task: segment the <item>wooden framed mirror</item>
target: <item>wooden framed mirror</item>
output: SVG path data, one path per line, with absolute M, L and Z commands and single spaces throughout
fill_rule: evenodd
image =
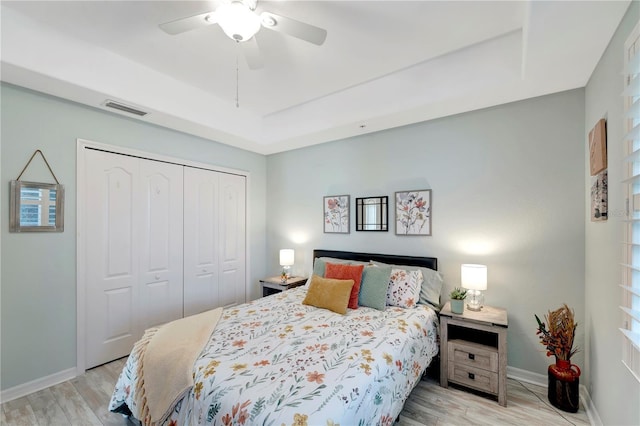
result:
M 64 228 L 64 186 L 59 184 L 50 184 L 15 180 L 10 182 L 10 215 L 9 228 L 10 232 L 62 232 Z
M 356 198 L 356 231 L 388 231 L 388 196 L 378 196 L 376 197 Z

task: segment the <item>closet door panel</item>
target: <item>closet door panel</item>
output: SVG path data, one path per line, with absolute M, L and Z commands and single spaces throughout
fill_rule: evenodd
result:
M 138 174 L 138 159 L 115 155 L 93 150 L 86 150 L 85 155 L 87 173 L 85 177 L 87 189 L 85 225 L 86 257 L 85 279 L 86 285 L 86 320 L 87 342 L 86 358 L 87 368 L 104 363 L 128 354 L 134 343 L 140 336 L 140 328 L 137 318 L 138 294 L 139 240 L 136 231 L 136 217 L 139 213 L 136 195 L 139 187 Z
M 140 231 L 141 235 L 140 308 L 143 329 L 162 324 L 182 317 L 183 307 L 183 166 L 147 160 L 140 160 L 141 199 L 141 214 Z
M 246 242 L 245 230 L 246 214 L 245 187 L 246 177 L 228 174 L 220 174 L 220 181 L 221 194 L 220 199 L 220 239 L 219 244 L 221 279 L 222 283 L 219 292 L 219 301 L 221 306 L 228 306 L 245 302 L 245 286 L 245 248 Z
M 185 167 L 184 172 L 184 316 L 196 314 L 219 306 L 218 295 L 219 282 L 218 265 L 218 249 L 219 239 L 218 224 L 219 174 L 205 170 Z

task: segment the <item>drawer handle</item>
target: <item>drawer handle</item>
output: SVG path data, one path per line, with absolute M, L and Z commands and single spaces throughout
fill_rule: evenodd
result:
M 474 373 L 468 373 L 468 378 L 472 380 L 476 379 L 475 378 L 475 377 Z
M 469 359 L 471 360 L 475 360 L 475 354 L 469 353 L 468 356 Z

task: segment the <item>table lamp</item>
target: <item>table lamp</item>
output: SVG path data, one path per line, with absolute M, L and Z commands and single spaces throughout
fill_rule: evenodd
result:
M 284 283 L 289 279 L 290 275 L 289 270 L 290 272 L 290 268 L 294 263 L 295 253 L 293 249 L 281 249 L 279 253 L 279 262 L 282 267 L 281 281 Z
M 462 287 L 468 289 L 467 308 L 472 311 L 480 311 L 484 300 L 481 290 L 487 290 L 487 265 L 471 264 L 461 264 L 461 283 Z

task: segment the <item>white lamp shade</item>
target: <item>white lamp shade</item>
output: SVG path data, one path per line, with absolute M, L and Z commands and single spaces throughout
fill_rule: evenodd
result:
M 462 287 L 472 290 L 487 290 L 487 265 L 471 264 L 461 264 L 461 283 Z
M 290 266 L 294 265 L 295 253 L 293 249 L 281 249 L 279 253 L 279 258 L 281 267 L 282 266 Z

